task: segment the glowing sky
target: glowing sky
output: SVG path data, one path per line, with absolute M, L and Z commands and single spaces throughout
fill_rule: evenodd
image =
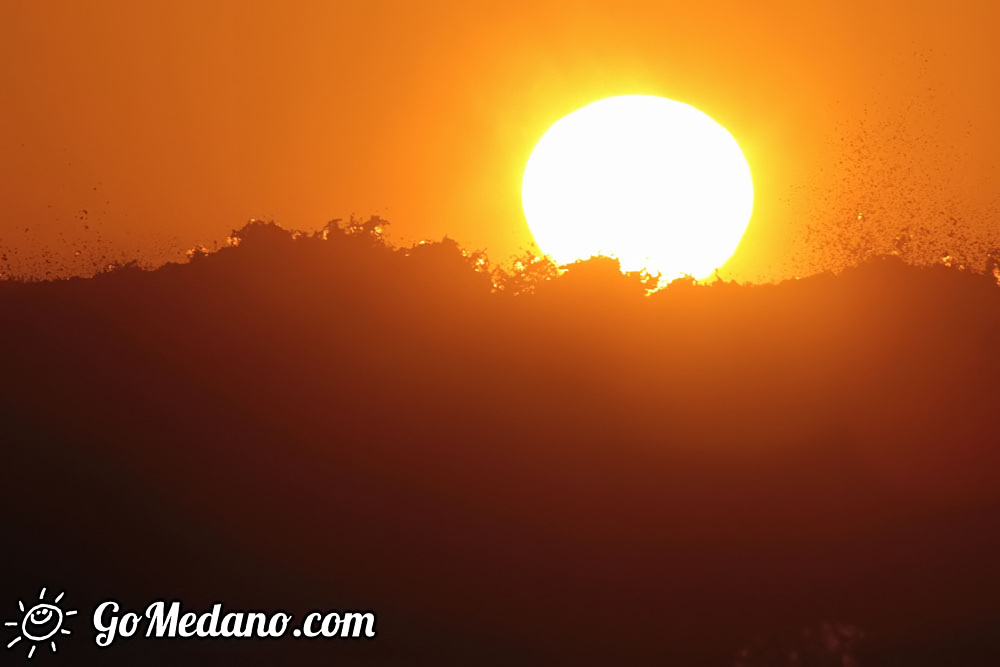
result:
M 816 231 L 858 220 L 874 229 L 955 219 L 966 231 L 995 227 L 999 131 L 995 121 L 1000 76 L 999 9 L 989 2 L 901 3 L 875 8 L 860 0 L 824 3 L 664 2 L 301 2 L 224 1 L 72 2 L 9 0 L 0 5 L 0 202 L 0 243 L 12 267 L 44 256 L 70 266 L 75 252 L 164 258 L 199 243 L 210 246 L 251 217 L 270 217 L 295 228 L 316 229 L 331 218 L 378 213 L 392 220 L 391 238 L 402 243 L 447 235 L 502 260 L 531 241 L 519 204 L 520 173 L 534 143 L 554 120 L 598 98 L 629 93 L 662 95 L 694 105 L 728 128 L 743 148 L 755 176 L 755 214 L 745 239 L 724 273 L 739 278 L 778 277 L 836 260 L 836 252 L 816 259 Z

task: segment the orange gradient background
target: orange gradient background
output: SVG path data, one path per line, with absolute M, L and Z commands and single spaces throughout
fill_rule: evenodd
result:
M 393 222 L 388 235 L 397 244 L 449 236 L 500 261 L 532 243 L 518 197 L 522 170 L 533 145 L 554 120 L 600 97 L 630 93 L 661 95 L 695 105 L 725 126 L 739 141 L 754 174 L 757 205 L 747 235 L 722 275 L 743 280 L 775 279 L 830 267 L 840 260 L 810 246 L 810 229 L 858 217 L 892 226 L 955 220 L 970 234 L 988 233 L 996 203 L 999 132 L 995 120 L 1000 76 L 999 9 L 984 2 L 918 2 L 879 7 L 855 0 L 834 3 L 486 2 L 464 5 L 451 2 L 65 2 L 13 0 L 0 6 L 0 84 L 4 90 L 0 131 L 0 241 L 13 269 L 25 271 L 47 258 L 56 272 L 89 270 L 74 263 L 104 257 L 160 262 L 198 244 L 212 245 L 251 217 L 274 219 L 287 226 L 314 231 L 331 218 L 378 213 Z

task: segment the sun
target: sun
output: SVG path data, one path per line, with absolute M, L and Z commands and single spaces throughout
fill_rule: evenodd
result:
M 39 597 L 39 602 L 26 610 L 24 603 L 19 601 L 18 606 L 23 618 L 19 620 L 6 621 L 3 625 L 17 628 L 20 634 L 7 644 L 5 648 L 10 649 L 22 641 L 29 645 L 26 657 L 31 660 L 39 644 L 48 644 L 53 652 L 57 651 L 56 639 L 61 635 L 70 635 L 71 631 L 63 627 L 66 617 L 74 615 L 78 612 L 74 610 L 63 611 L 58 605 L 65 593 L 59 593 L 51 604 L 44 601 L 46 589 L 42 588 Z
M 646 270 L 668 280 L 686 275 L 698 278 L 708 277 L 733 254 L 747 227 L 753 207 L 753 186 L 749 166 L 733 136 L 708 115 L 686 104 L 658 96 L 630 95 L 601 99 L 560 119 L 545 133 L 532 152 L 523 174 L 522 201 L 527 222 L 540 249 L 562 265 L 601 254 L 618 258 L 623 270 Z

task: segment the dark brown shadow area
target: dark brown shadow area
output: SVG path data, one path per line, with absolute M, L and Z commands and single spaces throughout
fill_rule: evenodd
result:
M 0 618 L 15 618 L 17 601 L 48 585 L 81 610 L 71 638 L 45 664 L 65 664 L 792 665 L 983 665 L 1000 663 L 1000 421 L 1000 291 L 992 277 L 880 259 L 844 272 L 770 286 L 676 284 L 647 298 L 643 276 L 621 276 L 610 260 L 582 262 L 552 281 L 544 266 L 507 278 L 508 291 L 495 292 L 482 260 L 447 241 L 402 251 L 384 247 L 371 225 L 296 237 L 272 225 L 243 228 L 236 246 L 151 272 L 127 267 L 94 278 L 31 284 L 0 282 L 2 575 Z M 268 641 L 120 640 L 103 651 L 94 646 L 90 618 L 97 603 L 110 598 L 138 611 L 161 597 L 200 612 L 219 600 L 229 609 L 372 609 L 379 615 L 375 641 Z

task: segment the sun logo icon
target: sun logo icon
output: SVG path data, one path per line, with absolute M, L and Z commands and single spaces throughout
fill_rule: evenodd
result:
M 51 604 L 44 601 L 46 589 L 42 588 L 39 597 L 39 602 L 26 611 L 24 603 L 19 600 L 18 605 L 23 616 L 20 621 L 13 620 L 5 622 L 5 626 L 20 627 L 20 634 L 6 645 L 8 650 L 24 640 L 31 644 L 26 657 L 31 660 L 39 644 L 48 642 L 54 653 L 57 649 L 55 640 L 58 634 L 71 635 L 70 630 L 62 627 L 65 618 L 77 614 L 76 610 L 64 611 L 57 606 L 65 593 L 59 593 Z

